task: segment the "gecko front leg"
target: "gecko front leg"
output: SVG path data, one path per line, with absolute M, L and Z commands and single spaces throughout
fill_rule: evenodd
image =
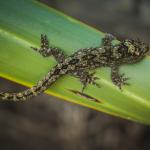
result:
M 72 73 L 73 75 L 74 76 L 80 79 L 80 83 L 81 82 L 83 86 L 82 89 L 82 93 L 87 86 L 89 84 L 96 85 L 94 86 L 100 87 L 100 85 L 95 81 L 99 79 L 98 77 L 94 76 L 96 72 L 89 73 L 88 71 L 81 70 L 77 70 L 79 71 Z
M 119 87 L 119 89 L 121 89 L 123 85 L 128 85 L 130 84 L 126 82 L 129 78 L 128 77 L 124 77 L 124 74 L 121 74 L 120 76 L 119 71 L 119 66 L 115 66 L 115 65 L 111 67 L 111 77 L 112 81 L 115 85 Z
M 58 48 L 49 46 L 49 43 L 46 35 L 41 34 L 41 46 L 42 47 L 38 48 L 31 47 L 32 49 L 40 53 L 43 57 L 47 57 L 51 56 L 51 55 L 55 57 L 56 61 L 60 63 L 63 62 L 63 61 L 66 57 L 62 50 Z

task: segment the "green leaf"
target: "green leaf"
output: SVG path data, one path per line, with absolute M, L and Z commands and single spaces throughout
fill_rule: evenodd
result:
M 92 47 L 99 46 L 104 35 L 103 33 L 96 30 L 51 8 L 48 7 L 36 1 L 24 0 L 13 0 L 9 1 L 0 1 L 0 73 L 1 77 L 8 79 L 29 87 L 35 85 L 37 81 L 43 78 L 46 74 L 56 63 L 53 57 L 48 58 L 44 58 L 30 48 L 32 46 L 39 47 L 40 37 L 40 33 L 46 34 L 49 38 L 51 45 L 60 48 L 68 55 L 73 53 L 80 48 Z M 62 99 L 82 105 L 117 116 L 146 124 L 150 124 L 150 92 L 149 94 L 150 84 L 149 80 L 150 72 L 150 61 L 148 57 L 139 63 L 123 66 L 122 65 L 120 72 L 125 73 L 130 79 L 130 86 L 123 87 L 122 91 L 112 84 L 110 77 L 110 68 L 105 68 L 97 69 L 97 75 L 102 79 L 98 80 L 102 88 L 98 88 L 91 85 L 88 86 L 85 91 L 85 95 L 80 93 L 82 86 L 78 79 L 67 75 L 61 78 L 46 91 L 46 93 L 56 96 Z

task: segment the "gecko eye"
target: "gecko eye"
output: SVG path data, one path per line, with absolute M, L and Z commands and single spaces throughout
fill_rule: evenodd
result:
M 128 53 L 133 54 L 134 54 L 136 49 L 133 43 L 133 41 L 129 40 L 125 40 L 124 44 L 127 48 L 128 49 Z M 137 52 L 137 54 L 138 54 L 138 53 Z

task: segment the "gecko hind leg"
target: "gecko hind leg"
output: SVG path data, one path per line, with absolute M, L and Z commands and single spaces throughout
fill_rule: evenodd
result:
M 58 48 L 49 46 L 49 44 L 48 39 L 46 35 L 41 34 L 41 47 L 39 48 L 31 47 L 32 49 L 38 52 L 44 57 L 48 57 L 52 55 L 53 56 L 54 56 L 57 62 L 63 62 L 63 61 L 66 57 L 62 50 Z
M 79 78 L 83 86 L 82 89 L 82 94 L 83 92 L 89 83 L 90 84 L 94 85 L 100 88 L 100 85 L 95 81 L 99 79 L 98 77 L 94 76 L 96 72 L 88 73 L 90 72 L 84 71 L 80 71 L 73 73 L 73 75 Z
M 41 47 L 39 48 L 31 47 L 32 49 L 40 53 L 43 57 L 47 57 L 51 55 L 51 51 L 49 49 L 49 43 L 46 35 L 41 34 Z

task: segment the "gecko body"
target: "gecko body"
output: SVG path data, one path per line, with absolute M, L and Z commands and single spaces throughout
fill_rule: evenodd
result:
M 111 41 L 115 39 L 115 37 L 110 34 L 106 34 L 106 35 L 102 40 L 102 45 L 98 47 L 90 48 L 86 48 L 80 49 L 70 56 L 66 56 L 61 49 L 54 47 L 49 46 L 49 43 L 46 35 L 41 35 L 41 47 L 39 48 L 33 48 L 32 46 L 32 49 L 40 53 L 43 57 L 54 56 L 58 64 L 51 69 L 43 79 L 39 81 L 36 85 L 29 89 L 16 93 L 14 93 L 0 92 L 0 99 L 5 100 L 9 100 L 18 101 L 22 100 L 24 101 L 30 98 L 38 95 L 42 93 L 52 85 L 57 79 L 66 74 L 72 75 L 75 77 L 79 78 L 82 84 L 83 84 L 82 91 L 83 92 L 87 85 L 91 84 L 95 85 L 99 87 L 99 84 L 95 82 L 100 78 L 94 76 L 95 72 L 90 72 L 91 70 L 102 67 L 110 67 L 111 69 L 111 78 L 113 83 L 121 89 L 122 85 L 126 85 L 129 83 L 125 82 L 129 79 L 126 77 L 124 77 L 124 74 L 119 74 L 119 69 L 120 65 L 125 64 L 130 64 L 138 62 L 144 58 L 149 51 L 149 46 L 144 43 L 140 41 L 136 40 L 125 40 L 116 45 L 112 45 Z

